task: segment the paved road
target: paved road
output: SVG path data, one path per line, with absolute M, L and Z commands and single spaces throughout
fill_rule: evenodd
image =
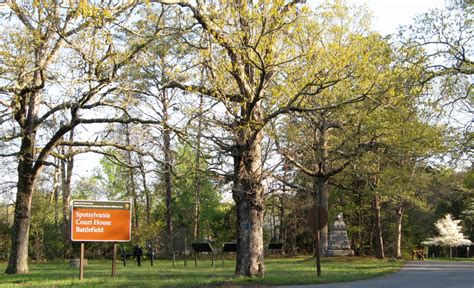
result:
M 285 287 L 312 288 L 412 288 L 446 288 L 450 287 L 461 288 L 474 288 L 474 262 L 446 262 L 424 261 L 418 261 L 414 262 L 408 262 L 399 272 L 389 275 L 373 279 L 352 282 L 316 285 L 290 286 Z

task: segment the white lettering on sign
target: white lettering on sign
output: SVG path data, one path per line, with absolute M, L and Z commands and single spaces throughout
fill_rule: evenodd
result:
M 80 219 L 81 218 L 109 218 L 111 217 L 109 213 L 100 213 L 92 212 L 94 213 L 87 212 L 87 213 L 76 211 L 75 213 L 76 217 Z
M 104 219 L 112 218 L 110 217 L 112 216 L 108 213 L 85 212 L 75 211 L 75 220 L 76 228 L 76 232 L 104 233 L 104 226 L 112 226 L 112 221 Z
M 104 227 L 80 227 L 76 226 L 76 232 L 88 232 L 99 233 L 103 233 L 104 231 Z
M 112 222 L 111 221 L 107 221 L 95 219 L 94 218 L 93 225 L 109 226 L 113 225 L 112 224 Z
M 92 220 L 81 220 L 79 217 L 77 220 L 76 218 L 75 224 L 80 225 L 92 225 Z

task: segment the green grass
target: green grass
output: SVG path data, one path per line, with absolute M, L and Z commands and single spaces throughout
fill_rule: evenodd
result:
M 266 273 L 264 278 L 255 279 L 241 278 L 233 278 L 235 261 L 226 260 L 224 268 L 221 261 L 216 261 L 215 268 L 211 268 L 211 260 L 198 260 L 198 267 L 194 268 L 194 261 L 189 261 L 186 268 L 181 260 L 173 269 L 172 262 L 168 260 L 155 261 L 155 265 L 151 267 L 149 262 L 143 262 L 141 267 L 137 267 L 133 262 L 124 267 L 118 261 L 117 266 L 117 274 L 116 278 L 111 278 L 111 261 L 89 261 L 89 265 L 85 269 L 83 282 L 78 280 L 78 269 L 69 267 L 66 261 L 58 261 L 46 263 L 30 263 L 30 273 L 22 275 L 14 275 L 0 274 L 0 287 L 53 287 L 64 286 L 87 287 L 187 287 L 233 285 L 296 285 L 351 281 L 376 277 L 398 271 L 403 264 L 403 261 L 383 260 L 351 257 L 349 258 L 322 258 L 322 278 L 315 277 L 315 262 L 313 258 L 309 259 L 299 258 L 269 259 L 265 260 Z M 0 263 L 0 272 L 4 271 L 7 263 Z

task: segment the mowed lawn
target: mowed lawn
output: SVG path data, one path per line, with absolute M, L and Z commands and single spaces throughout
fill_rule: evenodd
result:
M 115 278 L 111 278 L 111 261 L 101 260 L 89 260 L 88 265 L 85 269 L 83 282 L 78 280 L 78 268 L 71 268 L 67 261 L 57 261 L 45 263 L 30 263 L 30 273 L 25 275 L 8 275 L 4 274 L 6 263 L 0 263 L 0 287 L 49 287 L 66 286 L 89 287 L 183 287 L 236 285 L 297 285 L 349 281 L 372 278 L 398 271 L 403 264 L 403 261 L 385 260 L 380 260 L 368 258 L 349 257 L 345 258 L 322 258 L 322 274 L 320 278 L 316 277 L 314 258 L 293 258 L 269 259 L 265 260 L 266 273 L 264 278 L 257 279 L 233 278 L 235 264 L 235 260 L 226 260 L 223 267 L 220 259 L 215 261 L 215 268 L 212 268 L 210 259 L 199 259 L 198 267 L 194 267 L 194 260 L 188 259 L 187 268 L 181 259 L 173 269 L 171 260 L 156 260 L 153 267 L 145 260 L 139 268 L 135 263 L 129 262 L 125 268 L 121 262 L 117 262 L 117 274 Z

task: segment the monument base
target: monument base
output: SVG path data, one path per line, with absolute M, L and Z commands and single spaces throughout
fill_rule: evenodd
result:
M 354 251 L 351 249 L 347 249 L 345 250 L 327 250 L 327 255 L 325 256 L 354 256 Z
M 69 265 L 70 267 L 79 268 L 80 266 L 80 259 L 76 258 L 77 259 L 70 259 L 69 261 Z M 83 265 L 87 267 L 88 261 L 87 259 L 83 259 Z

